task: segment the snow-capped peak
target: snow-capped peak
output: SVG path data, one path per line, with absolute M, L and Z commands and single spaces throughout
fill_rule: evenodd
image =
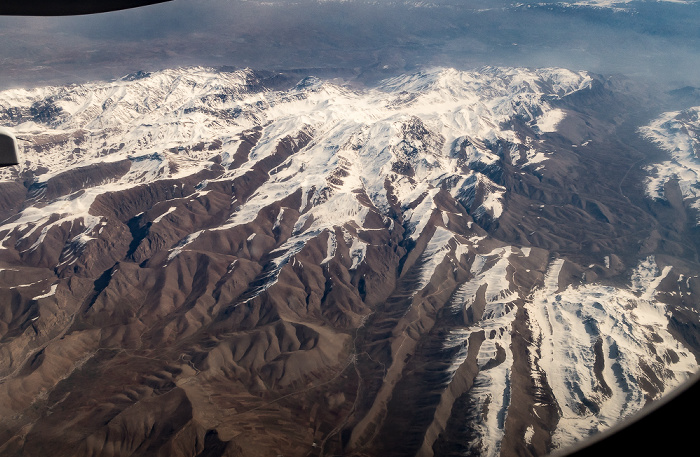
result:
M 471 164 L 494 165 L 500 158 L 490 145 L 502 140 L 512 145 L 523 144 L 523 132 L 515 132 L 509 122 L 515 117 L 531 125 L 533 132 L 551 132 L 566 113 L 552 106 L 552 101 L 590 86 L 592 79 L 587 73 L 559 69 L 485 68 L 477 72 L 440 68 L 386 80 L 374 88 L 354 89 L 308 76 L 287 90 L 269 90 L 251 70 L 228 72 L 196 67 L 130 75 L 112 82 L 0 92 L 0 118 L 16 130 L 25 156 L 24 172 L 33 172 L 36 187 L 67 170 L 108 162 L 129 161 L 128 170 L 117 182 L 103 182 L 72 200 L 84 202 L 80 205 L 61 205 L 61 217 L 70 217 L 69 208 L 89 207 L 96 194 L 159 179 L 184 177 L 211 167 L 214 156 L 222 156 L 224 165 L 234 154 L 244 132 L 264 126 L 262 136 L 238 168 L 225 173 L 221 179 L 235 179 L 276 153 L 279 143 L 303 133 L 308 139 L 298 152 L 287 159 L 231 217 L 228 224 L 235 224 L 254 216 L 273 196 L 280 197 L 301 191 L 314 227 L 327 227 L 336 221 L 338 207 L 360 226 L 368 204 L 384 215 L 394 201 L 405 208 L 441 187 L 475 207 L 475 215 L 496 218 L 502 213 L 503 190 L 482 171 L 477 171 Z M 418 218 L 430 213 L 430 205 L 406 223 L 415 228 L 421 225 Z M 39 212 L 48 218 L 55 203 Z M 524 138 L 528 149 L 537 143 L 531 138 Z M 4 179 L 13 179 L 12 171 L 3 171 Z M 357 199 L 358 191 L 370 200 Z M 32 212 L 31 222 L 41 223 Z M 431 205 L 432 197 L 422 203 Z

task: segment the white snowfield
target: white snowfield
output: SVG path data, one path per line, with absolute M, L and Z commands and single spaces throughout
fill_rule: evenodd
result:
M 649 139 L 655 142 L 663 149 L 669 152 L 671 156 L 671 160 L 647 166 L 646 170 L 650 175 L 646 183 L 646 189 L 649 196 L 659 199 L 665 199 L 665 186 L 672 178 L 677 180 L 683 197 L 695 210 L 700 210 L 700 147 L 700 107 L 695 107 L 682 111 L 668 112 L 663 114 L 648 125 L 640 128 L 640 132 Z M 700 214 L 697 222 L 700 224 Z
M 485 456 L 499 456 L 511 396 L 510 387 L 513 356 L 511 345 L 512 324 L 515 318 L 516 300 L 524 300 L 533 337 L 528 350 L 532 376 L 538 389 L 551 388 L 561 417 L 553 434 L 553 445 L 561 449 L 615 424 L 623 418 L 639 411 L 648 402 L 639 382 L 662 382 L 662 393 L 669 393 L 699 369 L 695 356 L 669 333 L 666 306 L 655 299 L 656 289 L 672 267 L 659 271 L 654 258 L 650 257 L 640 263 L 633 273 L 628 289 L 596 284 L 559 288 L 559 276 L 565 261 L 560 258 L 551 262 L 541 288 L 526 297 L 505 278 L 512 256 L 527 256 L 530 251 L 507 246 L 477 257 L 472 265 L 473 279 L 461 285 L 453 297 L 452 307 L 469 309 L 473 307 L 479 290 L 485 286 L 485 306 L 479 321 L 469 327 L 453 331 L 446 341 L 446 347 L 460 347 L 450 370 L 452 376 L 467 358 L 469 337 L 474 333 L 484 331 L 487 339 L 480 346 L 477 361 L 481 369 L 501 350 L 505 355 L 503 363 L 479 372 L 470 393 L 478 412 L 488 403 L 486 417 L 474 417 L 469 426 L 477 437 L 469 445 Z M 593 346 L 600 346 L 600 381 L 596 374 L 596 356 Z M 533 438 L 531 430 L 526 432 L 524 440 Z
M 417 239 L 434 206 L 432 199 L 438 188 L 446 188 L 454 195 L 467 194 L 479 184 L 488 190 L 476 213 L 498 219 L 503 210 L 503 189 L 483 174 L 468 169 L 470 163 L 493 164 L 499 159 L 487 146 L 501 140 L 528 150 L 523 167 L 546 160 L 537 139 L 514 131 L 509 122 L 516 117 L 530 125 L 534 132 L 553 132 L 566 113 L 552 106 L 553 101 L 590 86 L 592 79 L 587 73 L 558 69 L 487 68 L 473 72 L 439 69 L 389 79 L 372 88 L 354 89 L 309 77 L 288 91 L 251 89 L 249 83 L 257 76 L 250 70 L 223 72 L 197 67 L 168 70 L 107 82 L 0 92 L 0 110 L 24 114 L 11 126 L 18 137 L 24 158 L 23 169 L 36 170 L 38 185 L 67 170 L 128 159 L 131 169 L 117 181 L 98 183 L 83 193 L 62 197 L 42 207 L 29 207 L 12 223 L 0 228 L 6 238 L 14 230 L 41 229 L 54 213 L 63 221 L 82 219 L 88 237 L 97 224 L 88 213 L 96 195 L 166 178 L 180 178 L 212 166 L 210 159 L 220 153 L 226 166 L 239 146 L 241 132 L 263 125 L 263 136 L 240 167 L 227 173 L 222 180 L 237 177 L 274 152 L 281 139 L 310 131 L 313 141 L 271 173 L 270 179 L 234 213 L 225 228 L 250 221 L 269 202 L 301 189 L 306 209 L 298 226 L 313 217 L 309 230 L 318 230 L 354 220 L 361 227 L 368 210 L 356 197 L 357 190 L 365 192 L 375 209 L 384 214 L 392 198 L 405 208 L 421 197 L 421 208 L 410 212 L 406 224 Z M 15 180 L 16 170 L 0 171 L 0 180 Z M 403 175 L 397 168 L 410 167 L 412 176 Z M 339 173 L 344 175 L 341 183 L 331 178 Z
M 569 286 L 561 290 L 556 283 L 564 261 L 558 260 L 550 265 L 545 281 L 545 287 L 536 291 L 527 307 L 533 333 L 533 343 L 530 348 L 533 378 L 540 379 L 545 377 L 554 394 L 561 416 L 553 437 L 553 444 L 561 448 L 612 426 L 623 418 L 640 410 L 647 402 L 644 390 L 640 388 L 640 380 L 653 384 L 655 379 L 661 380 L 664 394 L 682 383 L 698 370 L 698 364 L 693 354 L 668 332 L 669 319 L 666 313 L 666 305 L 655 300 L 656 289 L 671 267 L 659 271 L 654 258 L 649 257 L 638 265 L 631 278 L 631 286 L 626 289 L 597 284 L 580 286 Z M 596 355 L 591 349 L 596 343 L 600 345 L 602 383 L 595 373 Z

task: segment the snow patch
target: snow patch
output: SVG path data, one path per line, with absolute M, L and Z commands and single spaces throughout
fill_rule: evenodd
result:
M 153 220 L 153 224 L 156 224 L 160 222 L 164 217 L 173 212 L 178 208 L 176 207 L 170 207 L 167 211 L 159 216 L 155 219 Z
M 191 234 L 186 237 L 179 243 L 171 249 L 166 262 L 169 262 L 183 251 L 186 246 L 196 240 L 205 230 L 201 230 Z
M 353 242 L 349 249 L 350 253 L 350 256 L 352 260 L 352 264 L 349 270 L 355 270 L 364 260 L 366 256 L 367 247 L 367 243 L 366 243 L 358 238 L 353 238 Z
M 325 264 L 334 258 L 337 247 L 337 244 L 335 232 L 329 229 L 328 234 L 327 245 L 325 258 L 321 261 L 321 265 Z
M 558 125 L 565 117 L 566 115 L 564 111 L 560 109 L 553 109 L 548 111 L 547 111 L 538 119 L 536 124 L 540 132 L 544 133 L 548 133 L 555 132 Z
M 55 295 L 55 294 L 58 284 L 56 283 L 51 286 L 49 291 L 43 294 L 33 297 L 32 300 L 38 300 L 49 297 Z
M 524 435 L 524 440 L 527 445 L 531 445 L 532 439 L 534 435 L 534 427 L 530 424 L 526 429 Z

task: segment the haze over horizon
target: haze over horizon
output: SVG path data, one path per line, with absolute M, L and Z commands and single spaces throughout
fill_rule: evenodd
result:
M 361 80 L 373 80 L 435 66 L 472 69 L 484 66 L 560 67 L 609 74 L 619 73 L 648 82 L 659 82 L 667 89 L 700 84 L 700 67 L 698 63 L 700 6 L 697 2 L 629 2 L 595 1 L 567 2 L 453 1 L 415 2 L 285 0 L 271 1 L 215 0 L 205 1 L 178 0 L 168 3 L 99 15 L 51 18 L 29 17 L 0 17 L 0 38 L 2 65 L 0 69 L 0 89 L 80 82 L 95 79 L 113 79 L 138 70 L 150 71 L 189 65 L 248 67 L 260 70 L 316 69 L 342 71 L 344 76 L 356 76 Z

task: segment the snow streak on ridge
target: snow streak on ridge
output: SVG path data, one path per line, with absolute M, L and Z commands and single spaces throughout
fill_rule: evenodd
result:
M 510 399 L 510 379 L 513 361 L 511 346 L 512 325 L 517 309 L 515 301 L 519 296 L 518 292 L 512 291 L 507 272 L 510 265 L 509 259 L 516 251 L 511 247 L 502 247 L 484 255 L 478 255 L 472 265 L 472 272 L 476 276 L 459 287 L 452 298 L 452 306 L 467 309 L 472 308 L 472 313 L 476 314 L 478 306 L 483 306 L 482 314 L 474 316 L 476 323 L 465 329 L 452 331 L 447 340 L 447 345 L 451 347 L 462 346 L 454 360 L 450 372 L 452 376 L 467 358 L 469 336 L 476 332 L 484 332 L 486 338 L 481 345 L 477 357 L 479 370 L 469 397 L 474 401 L 470 410 L 471 416 L 468 425 L 478 435 L 474 442 L 465 444 L 470 448 L 484 456 L 499 456 Z M 484 304 L 480 305 L 477 302 L 479 293 L 483 293 Z M 485 417 L 480 416 L 486 410 Z

